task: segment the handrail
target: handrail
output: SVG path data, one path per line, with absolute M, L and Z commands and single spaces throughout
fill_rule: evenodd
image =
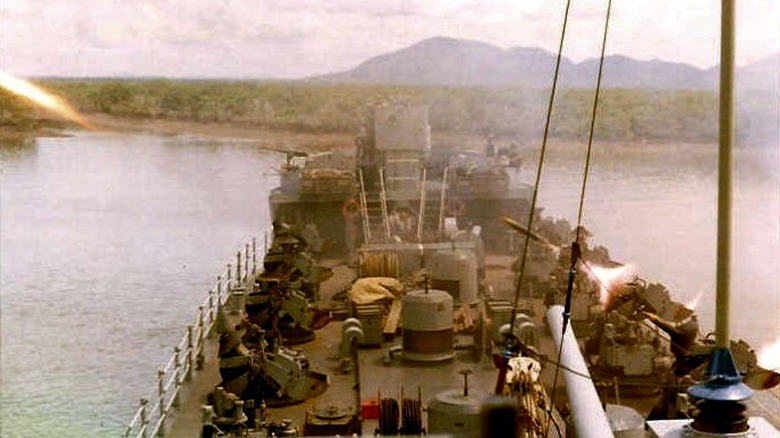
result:
M 364 240 L 366 243 L 371 242 L 371 233 L 370 226 L 367 209 L 367 199 L 365 189 L 364 177 L 361 167 L 358 170 L 359 175 L 360 193 L 360 200 L 362 220 L 363 226 Z
M 425 204 L 427 200 L 426 192 L 427 180 L 427 171 L 424 166 L 422 169 L 422 182 L 420 192 L 420 196 L 418 216 L 417 231 L 417 239 L 421 241 L 422 237 L 423 227 L 425 216 Z
M 166 420 L 179 403 L 179 397 L 183 384 L 191 378 L 193 371 L 201 368 L 204 358 L 203 350 L 206 339 L 216 324 L 219 307 L 225 304 L 231 290 L 247 281 L 257 272 L 258 245 L 254 237 L 251 242 L 244 245 L 243 268 L 242 272 L 240 249 L 234 278 L 230 263 L 223 274 L 217 277 L 215 288 L 210 289 L 199 307 L 194 325 L 188 325 L 182 338 L 173 349 L 173 353 L 158 372 L 156 387 L 148 398 L 142 398 L 132 418 L 127 425 L 122 436 L 126 438 L 133 437 L 137 438 L 164 437 Z M 268 236 L 267 231 L 259 253 L 261 257 L 266 253 L 268 246 Z M 248 263 L 252 257 L 251 275 Z M 154 401 L 150 407 L 150 399 Z
M 387 207 L 387 194 L 385 185 L 384 166 L 379 169 L 379 178 L 381 190 L 381 199 L 382 219 L 384 227 L 385 233 L 385 241 L 389 241 L 392 235 L 389 220 L 389 215 Z
M 440 200 L 439 210 L 438 227 L 438 235 L 441 236 L 443 232 L 444 222 L 446 203 L 446 197 L 448 190 L 448 179 L 449 167 L 445 167 L 443 173 L 442 182 L 442 186 Z

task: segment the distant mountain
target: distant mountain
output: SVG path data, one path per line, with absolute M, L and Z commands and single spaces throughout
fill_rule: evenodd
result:
M 739 69 L 737 77 L 737 85 L 740 90 L 748 91 L 753 90 L 773 91 L 780 94 L 780 52 L 747 65 Z
M 603 85 L 608 88 L 680 89 L 713 89 L 715 82 L 707 75 L 707 71 L 690 65 L 659 60 L 642 61 L 620 55 L 613 55 L 605 58 L 603 76 Z M 574 74 L 563 84 L 575 87 L 594 87 L 598 70 L 598 59 L 590 59 L 574 65 Z
M 745 143 L 754 145 L 776 147 L 780 142 L 780 53 L 778 53 L 740 68 L 736 76 L 738 96 L 737 101 L 737 125 L 745 134 Z
M 388 84 L 464 86 L 469 85 L 521 85 L 534 88 L 546 88 L 551 85 L 556 55 L 540 48 L 518 47 L 504 49 L 482 42 L 442 37 L 434 37 L 396 51 L 370 58 L 351 70 L 308 78 L 313 81 Z M 619 55 L 605 57 L 603 86 L 607 88 L 686 89 L 715 89 L 718 73 L 715 68 L 706 70 L 689 65 L 658 60 L 642 61 Z M 561 86 L 590 88 L 595 85 L 598 60 L 593 58 L 576 64 L 564 56 L 561 63 L 560 82 Z M 759 70 L 764 66 L 757 64 L 748 71 Z M 765 75 L 762 70 L 755 75 Z
M 519 82 L 517 72 L 528 68 L 528 75 L 535 79 L 540 73 L 548 75 L 547 68 L 555 60 L 550 53 L 539 49 L 504 50 L 486 43 L 440 37 L 436 37 L 422 41 L 407 48 L 370 58 L 353 69 L 348 71 L 321 76 L 313 79 L 331 82 L 353 82 L 399 84 L 442 85 L 505 85 Z

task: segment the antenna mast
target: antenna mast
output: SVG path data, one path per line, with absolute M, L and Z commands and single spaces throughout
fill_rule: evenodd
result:
M 731 188 L 732 148 L 734 141 L 734 97 L 733 93 L 734 57 L 734 0 L 722 0 L 720 64 L 719 133 L 718 190 L 717 261 L 716 270 L 716 347 L 721 348 L 729 348 L 730 273 L 731 247 Z
M 730 349 L 729 320 L 730 291 L 731 177 L 732 150 L 734 135 L 733 94 L 735 21 L 734 16 L 734 0 L 721 0 L 721 30 L 719 108 L 718 215 L 717 238 L 716 293 L 716 345 L 711 355 L 709 370 L 709 380 L 690 387 L 687 392 L 692 396 L 702 400 L 697 404 L 698 412 L 692 426 L 693 430 L 709 433 L 741 433 L 749 430 L 747 419 L 744 414 L 745 408 L 741 402 L 752 397 L 752 392 L 742 381 L 741 375 L 737 369 Z

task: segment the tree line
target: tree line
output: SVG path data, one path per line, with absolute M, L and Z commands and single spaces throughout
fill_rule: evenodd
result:
M 86 113 L 101 113 L 119 117 L 225 123 L 269 129 L 316 133 L 357 131 L 365 116 L 367 105 L 387 101 L 399 101 L 429 106 L 430 125 L 433 130 L 510 136 L 521 139 L 538 138 L 542 132 L 549 91 L 519 87 L 458 87 L 333 84 L 302 82 L 236 81 L 147 79 L 49 79 L 36 82 L 64 97 L 77 109 Z M 595 129 L 596 139 L 631 141 L 635 140 L 658 141 L 711 142 L 716 138 L 717 99 L 712 91 L 687 91 L 608 89 L 602 90 Z M 578 139 L 587 137 L 594 91 L 583 89 L 565 89 L 560 91 L 554 104 L 550 133 L 553 138 Z M 3 91 L 0 95 L 0 125 L 24 125 L 30 106 Z M 747 117 L 765 117 L 766 108 L 755 105 L 740 113 Z

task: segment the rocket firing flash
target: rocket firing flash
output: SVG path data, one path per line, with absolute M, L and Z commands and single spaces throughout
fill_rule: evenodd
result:
M 772 343 L 761 347 L 758 353 L 758 365 L 765 369 L 780 372 L 780 337 Z
M 631 264 L 614 267 L 590 266 L 588 272 L 593 280 L 599 284 L 600 292 L 600 301 L 605 308 L 611 296 L 613 289 L 626 282 L 629 277 L 633 274 L 634 268 Z
M 696 310 L 700 302 L 703 295 L 704 294 L 700 291 L 699 293 L 690 300 L 684 305 L 687 309 L 692 310 Z
M 85 118 L 74 109 L 63 99 L 44 90 L 40 87 L 24 79 L 18 78 L 4 72 L 0 71 L 0 87 L 7 90 L 12 93 L 22 97 L 45 109 L 57 114 L 66 119 L 74 122 L 88 129 L 92 128 Z
M 751 388 L 755 390 L 765 390 L 773 388 L 780 385 L 780 337 L 772 343 L 761 347 L 757 355 L 757 367 L 748 371 L 744 379 L 745 383 Z

